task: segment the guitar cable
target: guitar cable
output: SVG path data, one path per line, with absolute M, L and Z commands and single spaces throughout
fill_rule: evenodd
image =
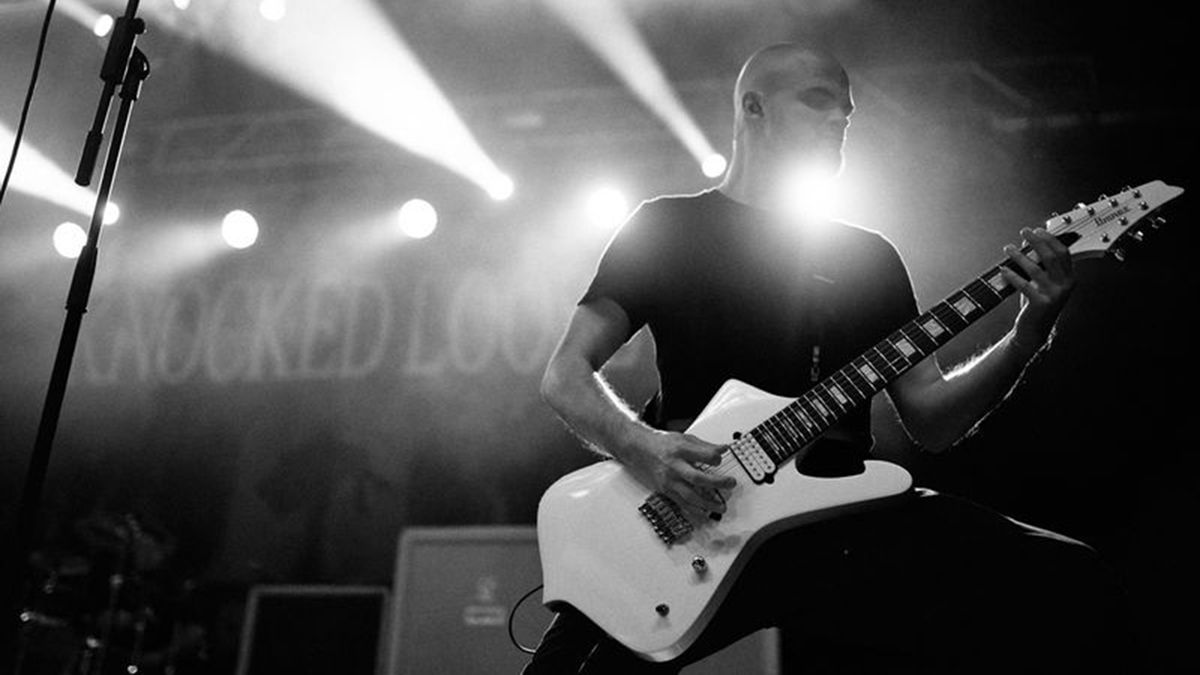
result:
M 507 627 L 510 640 L 521 651 L 531 655 L 535 653 L 537 649 L 522 645 L 515 636 L 513 628 L 513 620 L 516 613 L 520 606 L 531 596 L 536 592 L 543 588 L 543 584 L 539 584 L 522 596 L 514 605 L 509 614 Z
M 38 80 L 46 45 L 50 24 L 55 12 L 56 0 L 48 0 L 47 8 L 43 19 L 35 52 L 33 68 L 27 90 L 23 100 L 18 124 L 14 132 L 13 146 L 0 187 L 0 204 L 3 204 L 16 163 L 19 150 L 21 146 L 30 107 Z

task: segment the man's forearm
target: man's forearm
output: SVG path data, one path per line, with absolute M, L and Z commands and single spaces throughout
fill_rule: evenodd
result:
M 542 397 L 574 434 L 591 449 L 603 455 L 627 461 L 625 456 L 635 445 L 638 436 L 652 432 L 629 406 L 588 363 L 582 360 L 574 363 L 564 359 L 551 364 L 542 380 L 541 391 Z
M 1006 336 L 980 355 L 956 367 L 939 379 L 930 383 L 916 401 L 917 405 L 906 411 L 905 420 L 919 443 L 928 451 L 940 453 L 965 437 L 987 417 L 1015 388 L 1029 364 L 1044 344 L 1024 344 L 1017 339 L 1015 331 L 1010 331 Z

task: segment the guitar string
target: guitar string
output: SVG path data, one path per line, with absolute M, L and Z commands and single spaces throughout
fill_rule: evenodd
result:
M 1108 206 L 1098 209 L 1077 220 L 1073 218 L 1069 221 L 1064 220 L 1060 223 L 1061 227 L 1054 232 L 1055 236 L 1060 236 L 1064 234 L 1078 234 L 1099 219 L 1115 211 L 1120 207 L 1128 203 L 1131 199 L 1120 200 L 1116 205 L 1112 204 L 1112 199 L 1118 199 L 1118 196 L 1102 200 L 1083 208 L 1093 208 L 1098 204 L 1102 202 Z M 737 477 L 744 476 L 748 477 L 748 473 L 737 459 L 727 444 L 721 454 L 719 464 L 710 468 L 702 465 L 697 467 L 708 474 L 723 477 L 733 476 Z M 1152 207 L 1146 209 L 1134 220 L 1126 225 L 1131 225 L 1153 213 L 1159 207 Z M 772 424 L 773 415 L 754 427 Z M 791 453 L 783 461 L 785 462 L 795 454 Z M 1001 261 L 995 268 L 1001 267 L 1005 263 Z M 1059 216 L 1052 216 L 1051 220 Z M 1148 203 L 1143 199 L 1142 203 Z M 836 372 L 829 377 L 835 376 Z M 922 358 L 927 358 L 928 354 Z

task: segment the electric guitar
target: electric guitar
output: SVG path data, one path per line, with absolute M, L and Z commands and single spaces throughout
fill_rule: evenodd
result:
M 890 462 L 867 460 L 861 474 L 831 478 L 805 476 L 794 467 L 795 455 L 846 415 L 1014 293 L 999 271 L 1008 260 L 996 265 L 794 399 L 772 395 L 740 381 L 727 380 L 686 432 L 724 447 L 720 465 L 706 471 L 737 475 L 737 486 L 723 494 L 728 510 L 718 519 L 684 509 L 665 494 L 649 490 L 615 461 L 601 461 L 567 474 L 546 490 L 538 506 L 537 531 L 544 585 L 543 602 L 552 609 L 563 604 L 573 606 L 619 642 L 648 660 L 667 661 L 686 651 L 707 625 L 752 554 L 771 534 L 906 496 L 913 483 L 907 470 Z M 1078 258 L 1111 254 L 1123 261 L 1125 248 L 1163 223 L 1153 212 L 1184 191 L 1156 180 L 1050 218 L 1045 226 Z

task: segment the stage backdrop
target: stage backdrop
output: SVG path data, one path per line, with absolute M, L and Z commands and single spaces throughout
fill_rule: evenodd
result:
M 567 252 L 552 238 L 490 233 L 470 244 L 467 237 L 415 242 L 337 263 L 308 254 L 332 243 L 322 234 L 295 245 L 265 242 L 261 252 L 215 258 L 189 272 L 147 278 L 144 263 L 111 245 L 84 322 L 54 454 L 46 506 L 52 538 L 67 546 L 78 521 L 100 513 L 135 512 L 171 538 L 182 562 L 205 574 L 240 579 L 382 581 L 390 575 L 397 534 L 405 524 L 531 523 L 541 489 L 557 475 L 590 459 L 541 401 L 536 390 L 546 361 L 610 231 L 576 239 Z M 25 318 L 6 342 L 7 465 L 17 467 L 40 408 L 41 377 L 47 377 L 62 316 L 51 288 L 62 288 L 71 266 L 56 263 L 37 276 L 45 291 L 22 283 L 5 298 L 14 314 Z M 635 398 L 648 396 L 653 386 L 644 372 L 650 342 L 639 338 L 608 368 L 614 380 Z

